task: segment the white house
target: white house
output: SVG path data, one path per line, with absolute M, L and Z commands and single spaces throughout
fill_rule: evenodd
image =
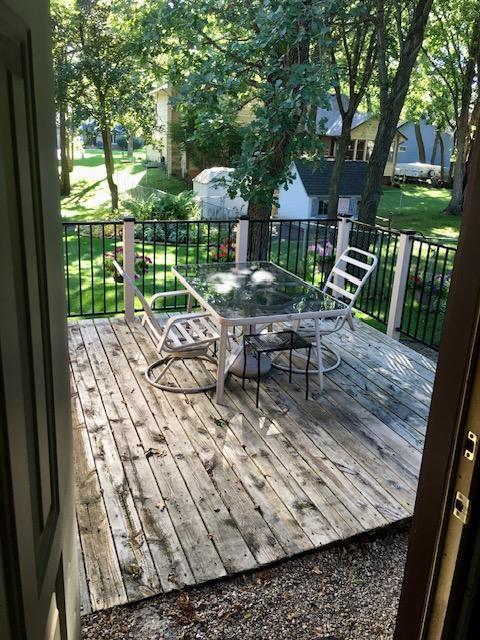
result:
M 205 169 L 193 178 L 193 191 L 195 196 L 200 200 L 202 207 L 202 213 L 204 218 L 220 217 L 229 217 L 234 218 L 247 212 L 247 202 L 239 196 L 232 198 L 227 194 L 227 185 L 220 182 L 224 178 L 228 183 L 228 176 L 234 169 L 226 167 L 212 167 Z
M 334 163 L 334 159 L 327 159 L 318 170 L 304 163 L 297 161 L 292 166 L 293 182 L 279 190 L 278 218 L 314 218 L 326 216 L 328 208 L 328 197 L 330 184 Z M 368 163 L 363 161 L 346 160 L 340 185 L 340 193 L 338 213 L 349 213 L 356 217 L 358 213 L 358 206 L 365 184 Z

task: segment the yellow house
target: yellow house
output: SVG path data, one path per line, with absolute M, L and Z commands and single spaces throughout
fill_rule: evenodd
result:
M 173 90 L 167 85 L 163 85 L 153 91 L 156 101 L 157 132 L 154 138 L 154 142 L 146 147 L 146 156 L 148 161 L 155 162 L 160 162 L 164 159 L 168 175 L 174 175 L 182 178 L 195 176 L 206 167 L 196 166 L 179 143 L 172 140 L 172 123 L 178 122 L 178 115 L 172 105 L 170 99 Z M 237 120 L 240 124 L 246 124 L 254 118 L 251 109 L 248 105 L 241 108 L 238 113 Z
M 358 111 L 354 116 L 352 125 L 351 140 L 347 153 L 346 159 L 368 161 L 372 152 L 379 125 L 379 119 L 372 114 Z M 342 127 L 342 119 L 335 96 L 330 96 L 330 109 L 317 109 L 317 122 L 320 130 L 325 131 L 321 134 L 325 144 L 325 157 L 334 158 Z M 390 150 L 389 158 L 384 171 L 384 178 L 387 183 L 393 180 L 399 145 L 408 138 L 397 128 Z
M 147 161 L 160 162 L 164 158 L 167 174 L 182 177 L 193 177 L 206 167 L 198 167 L 193 163 L 179 143 L 173 141 L 171 133 L 171 125 L 178 120 L 178 116 L 169 99 L 172 94 L 171 90 L 166 84 L 155 89 L 157 122 L 158 130 L 154 143 L 146 148 Z M 362 112 L 357 112 L 354 117 L 352 126 L 351 141 L 347 154 L 347 159 L 368 161 L 372 151 L 377 133 L 379 122 L 378 118 L 371 114 Z M 326 132 L 321 134 L 325 144 L 325 158 L 335 158 L 337 141 L 341 133 L 342 121 L 335 96 L 330 96 L 330 109 L 317 108 L 317 122 L 320 130 Z M 384 173 L 385 181 L 389 182 L 393 180 L 399 145 L 408 138 L 397 129 L 390 151 L 390 155 Z M 245 105 L 238 113 L 238 121 L 246 124 L 254 118 L 250 105 Z
M 168 175 L 174 175 L 185 177 L 187 170 L 187 161 L 185 152 L 181 149 L 180 145 L 172 140 L 171 131 L 171 125 L 178 117 L 169 99 L 172 94 L 171 90 L 166 84 L 155 89 L 152 93 L 154 94 L 156 102 L 156 110 L 157 130 L 155 134 L 153 143 L 146 146 L 146 156 L 148 161 L 153 162 L 160 162 L 164 159 Z

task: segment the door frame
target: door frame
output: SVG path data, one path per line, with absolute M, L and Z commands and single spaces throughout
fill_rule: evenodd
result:
M 480 136 L 476 136 L 467 172 L 469 178 L 466 190 L 461 230 L 446 313 L 433 392 L 412 526 L 394 639 L 398 640 L 427 638 L 433 623 L 435 598 L 445 586 L 439 582 L 443 557 L 448 541 L 446 537 L 449 523 L 453 517 L 452 512 L 458 470 L 465 448 L 466 417 L 470 402 L 473 382 L 480 349 L 480 262 L 479 258 L 480 236 Z M 450 632 L 455 624 L 452 607 L 460 605 L 454 589 L 450 589 L 446 597 L 444 633 L 441 637 L 451 638 Z M 472 528 L 472 519 L 465 527 L 458 553 L 458 569 L 466 540 Z M 471 502 L 479 502 L 473 493 L 469 496 Z

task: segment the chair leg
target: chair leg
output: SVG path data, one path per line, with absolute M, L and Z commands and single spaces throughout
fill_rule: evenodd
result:
M 323 368 L 322 347 L 320 329 L 319 321 L 317 320 L 315 321 L 316 343 L 317 354 L 318 366 L 318 374 L 320 391 L 324 391 Z
M 245 381 L 246 373 L 247 359 L 247 355 L 245 339 L 243 339 L 243 349 L 244 361 L 242 379 L 242 387 L 244 391 L 245 389 Z
M 309 384 L 309 368 L 311 356 L 311 351 L 312 347 L 311 346 L 308 348 L 308 352 L 306 366 L 305 373 L 306 371 L 306 400 L 308 400 Z
M 257 353 L 257 380 L 256 401 L 256 406 L 258 409 L 259 403 L 260 380 L 261 371 L 260 362 L 261 353 Z

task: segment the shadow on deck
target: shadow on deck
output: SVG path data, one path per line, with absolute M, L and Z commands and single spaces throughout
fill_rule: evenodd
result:
M 319 393 L 315 375 L 311 377 L 310 400 L 304 401 L 304 376 L 296 376 L 290 385 L 287 374 L 277 371 L 262 382 L 259 409 L 255 409 L 255 382 L 248 382 L 245 393 L 238 378 L 230 376 L 226 384 L 225 406 L 216 406 L 210 393 L 186 396 L 158 391 L 145 382 L 143 370 L 156 356 L 152 343 L 138 321 L 129 326 L 121 319 L 82 320 L 68 325 L 72 382 L 77 518 L 81 553 L 82 613 L 86 613 L 252 569 L 403 520 L 412 514 L 435 367 L 433 362 L 360 322 L 354 334 L 347 329 L 330 339 L 342 353 L 342 366 L 327 376 L 324 394 Z M 198 371 L 182 365 L 174 375 L 191 383 Z

